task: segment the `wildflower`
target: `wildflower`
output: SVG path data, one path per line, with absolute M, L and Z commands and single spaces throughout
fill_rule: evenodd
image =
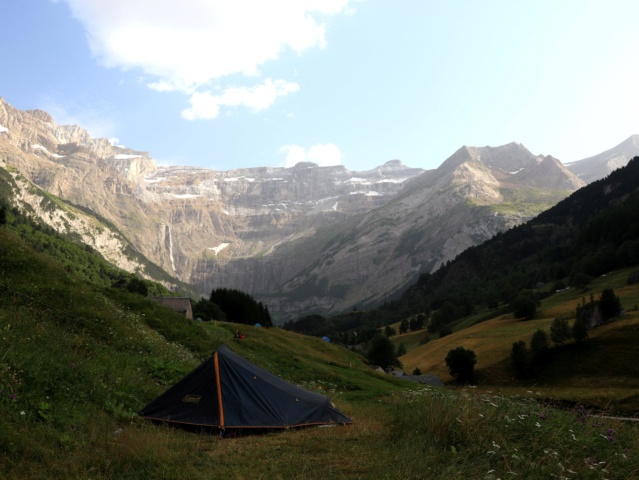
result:
M 15 400 L 17 396 L 16 394 L 11 394 L 9 398 L 12 400 Z
M 22 416 L 26 415 L 25 414 L 25 411 L 21 411 L 20 414 Z
M 542 414 L 539 414 L 539 418 L 542 420 L 546 420 L 547 418 L 547 417 L 544 413 L 540 413 Z
M 535 425 L 538 429 L 539 428 L 541 427 L 541 424 L 538 422 L 536 422 Z

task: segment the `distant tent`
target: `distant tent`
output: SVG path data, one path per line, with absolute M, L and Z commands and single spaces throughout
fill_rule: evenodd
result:
M 260 428 L 270 429 L 329 424 L 348 424 L 353 422 L 338 410 L 326 396 L 304 390 L 258 367 L 222 345 L 215 353 L 180 381 L 140 411 L 139 415 L 148 419 L 186 425 L 227 429 Z
M 331 341 L 329 337 L 327 336 L 325 336 L 321 338 L 323 339 L 323 340 L 330 343 Z

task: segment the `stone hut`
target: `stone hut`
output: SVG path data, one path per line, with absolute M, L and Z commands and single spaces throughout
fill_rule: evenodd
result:
M 153 300 L 169 308 L 174 311 L 183 315 L 188 319 L 193 319 L 193 312 L 192 308 L 191 299 L 187 297 L 154 297 Z

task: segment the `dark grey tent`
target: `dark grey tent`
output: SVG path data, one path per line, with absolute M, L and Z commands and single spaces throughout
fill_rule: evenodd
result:
M 258 367 L 222 345 L 215 353 L 184 378 L 140 411 L 139 415 L 152 420 L 193 426 L 237 429 L 242 428 L 252 429 L 259 428 L 269 429 L 328 424 L 347 424 L 353 422 L 338 410 L 326 396 L 310 392 L 294 385 Z

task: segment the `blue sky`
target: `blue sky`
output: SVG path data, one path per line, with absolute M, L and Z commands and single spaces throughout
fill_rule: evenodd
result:
M 51 113 L 58 124 L 80 124 L 95 137 L 112 138 L 116 144 L 147 152 L 162 165 L 192 165 L 222 170 L 262 166 L 289 166 L 303 159 L 325 165 L 341 163 L 351 170 L 366 170 L 395 158 L 412 167 L 435 168 L 462 145 L 495 146 L 517 140 L 535 154 L 553 155 L 566 163 L 600 153 L 639 132 L 639 43 L 636 21 L 639 17 L 639 3 L 635 0 L 510 0 L 439 0 L 122 0 L 11 0 L 2 3 L 3 44 L 0 50 L 0 96 L 20 110 L 39 108 Z

